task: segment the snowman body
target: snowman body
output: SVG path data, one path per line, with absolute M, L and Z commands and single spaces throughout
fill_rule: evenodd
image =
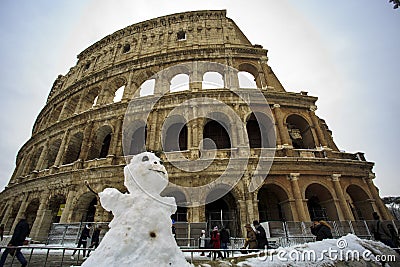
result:
M 107 188 L 99 194 L 101 204 L 103 208 L 113 213 L 114 217 L 109 225 L 110 229 L 103 238 L 99 246 L 81 266 L 109 267 L 114 266 L 175 266 L 180 267 L 191 266 L 185 259 L 184 255 L 177 245 L 171 231 L 171 215 L 176 212 L 176 206 L 175 199 L 171 197 L 161 197 L 160 194 L 168 183 L 167 173 L 159 158 L 147 151 L 133 157 L 130 163 L 124 169 L 124 183 L 129 192 L 124 194 L 114 188 Z

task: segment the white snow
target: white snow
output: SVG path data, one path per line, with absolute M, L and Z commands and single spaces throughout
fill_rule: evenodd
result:
M 277 249 L 268 251 L 267 256 L 260 254 L 239 263 L 237 266 L 245 267 L 278 266 L 382 266 L 378 259 L 385 259 L 389 265 L 384 266 L 397 266 L 399 259 L 395 251 L 379 242 L 361 239 L 352 234 L 350 234 L 338 239 L 328 239 L 321 241 L 307 243 L 284 248 L 281 247 Z
M 114 217 L 109 225 L 110 229 L 103 238 L 99 246 L 81 266 L 109 267 L 116 266 L 120 267 L 145 266 L 173 266 L 178 267 L 191 266 L 185 259 L 184 255 L 177 245 L 171 231 L 171 221 L 170 217 L 176 210 L 175 198 L 169 197 L 161 197 L 160 194 L 168 183 L 167 173 L 159 158 L 152 153 L 145 152 L 133 157 L 130 163 L 124 168 L 125 184 L 129 192 L 124 194 L 114 188 L 107 188 L 99 194 L 101 205 L 108 211 L 112 211 Z

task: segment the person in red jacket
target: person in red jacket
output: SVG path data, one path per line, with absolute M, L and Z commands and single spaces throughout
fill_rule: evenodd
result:
M 220 243 L 220 234 L 217 226 L 215 226 L 211 235 L 211 241 L 213 245 L 213 249 L 219 249 L 221 248 Z M 218 257 L 222 258 L 222 253 L 219 251 L 213 251 L 213 260 L 217 259 L 216 258 L 217 253 L 218 253 Z

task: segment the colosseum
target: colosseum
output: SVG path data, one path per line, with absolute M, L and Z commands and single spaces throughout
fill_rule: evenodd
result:
M 229 226 L 232 236 L 243 237 L 243 225 L 256 219 L 269 223 L 271 235 L 279 233 L 280 226 L 308 222 L 317 216 L 333 222 L 339 226 L 341 222 L 358 222 L 372 219 L 374 210 L 385 220 L 393 219 L 382 201 L 374 184 L 373 163 L 367 161 L 362 153 L 345 153 L 336 146 L 326 122 L 315 114 L 317 98 L 304 92 L 296 93 L 286 91 L 268 64 L 267 50 L 260 45 L 253 45 L 223 9 L 179 13 L 152 19 L 126 27 L 101 39 L 79 54 L 77 63 L 64 75 L 59 75 L 52 86 L 45 105 L 37 117 L 30 139 L 21 147 L 16 158 L 16 167 L 5 190 L 0 194 L 1 223 L 5 225 L 6 233 L 12 231 L 21 216 L 26 216 L 31 227 L 31 239 L 46 241 L 52 225 L 88 222 L 109 222 L 113 215 L 102 208 L 97 197 L 83 182 L 88 181 L 94 191 L 99 192 L 108 187 L 114 187 L 125 193 L 123 169 L 129 157 L 145 150 L 157 152 L 163 160 L 171 183 L 187 188 L 205 185 L 221 176 L 231 158 L 239 161 L 246 157 L 246 167 L 239 180 L 218 198 L 203 202 L 199 205 L 185 205 L 192 196 L 185 190 L 172 187 L 164 193 L 176 198 L 179 207 L 173 218 L 177 223 L 188 224 L 204 223 L 208 228 L 214 225 Z M 228 107 L 240 118 L 244 134 L 238 134 L 235 129 L 236 125 L 218 108 L 209 108 L 209 113 L 200 115 L 189 120 L 182 114 L 169 115 L 172 110 L 183 103 L 198 98 L 214 99 Z M 205 160 L 208 154 L 214 155 L 210 165 L 195 173 L 179 168 L 179 161 L 195 165 Z M 257 91 L 268 103 L 265 109 L 254 108 L 243 100 Z M 252 179 L 258 167 L 268 165 L 268 173 L 255 188 L 250 188 Z M 147 111 L 149 115 L 143 120 L 126 120 L 127 109 L 140 114 Z M 163 132 L 179 141 L 170 143 L 162 138 Z M 198 106 L 192 105 L 187 112 L 196 113 Z M 213 141 L 214 147 L 207 147 L 205 139 Z M 149 103 L 156 103 L 149 109 Z

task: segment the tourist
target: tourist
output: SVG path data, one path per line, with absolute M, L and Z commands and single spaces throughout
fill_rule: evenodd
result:
M 97 248 L 99 244 L 99 240 L 100 234 L 102 228 L 100 224 L 98 227 L 97 226 L 93 232 L 92 236 L 91 245 L 90 244 L 89 248 L 95 248 L 95 249 Z M 91 250 L 89 250 L 87 256 L 89 257 Z
M 212 249 L 220 249 L 221 247 L 220 234 L 216 225 L 213 229 L 211 236 L 211 241 L 213 245 Z M 222 253 L 219 251 L 213 251 L 213 260 L 217 259 L 216 258 L 217 252 L 219 258 L 222 258 Z
M 221 243 L 221 249 L 224 249 L 224 255 L 223 257 L 225 258 L 229 256 L 229 254 L 227 250 L 228 249 L 228 245 L 230 242 L 230 235 L 228 230 L 224 227 L 225 228 L 222 228 L 220 233 Z
M 23 245 L 25 240 L 29 233 L 29 226 L 25 217 L 26 216 L 22 216 L 21 220 L 18 223 L 15 228 L 14 232 L 10 241 L 8 245 L 14 247 Z M 27 262 L 22 253 L 20 248 L 9 248 L 7 247 L 3 253 L 1 257 L 0 263 L 0 267 L 3 267 L 5 262 L 8 255 L 8 254 L 15 255 L 15 256 L 22 265 L 20 266 L 24 267 L 27 266 Z
M 243 249 L 247 249 L 245 248 L 252 249 L 257 249 L 257 239 L 255 231 L 253 229 L 250 224 L 246 224 L 245 226 L 247 233 L 247 235 L 245 243 Z
M 199 248 L 201 249 L 205 249 L 206 240 L 205 231 L 206 230 L 201 230 L 201 234 L 199 240 Z M 201 256 L 205 256 L 205 254 L 203 250 L 200 255 Z
M 78 243 L 77 248 L 79 248 L 82 246 L 85 248 L 87 247 L 87 239 L 90 238 L 90 233 L 91 223 L 90 223 L 86 225 L 85 225 L 84 229 L 83 229 L 80 237 Z M 71 255 L 71 259 L 74 259 L 74 254 L 75 254 L 77 250 L 74 250 L 73 254 Z M 84 249 L 83 252 L 83 256 L 85 259 L 86 254 L 86 250 Z M 79 256 L 79 251 L 78 254 Z
M 255 230 L 257 241 L 257 248 L 259 249 L 263 249 L 267 248 L 268 244 L 268 243 L 265 230 L 261 224 L 256 220 L 252 222 L 255 228 Z
M 323 220 L 315 219 L 312 226 L 310 227 L 311 231 L 312 234 L 316 236 L 316 241 L 321 241 L 325 239 L 332 238 L 333 238 L 331 229 L 332 229 L 330 225 L 325 221 Z
M 391 239 L 391 235 L 390 233 L 383 224 L 380 219 L 380 216 L 376 213 L 378 212 L 373 212 L 374 223 L 372 227 L 372 232 L 375 240 L 383 243 L 388 246 L 393 247 L 394 247 L 394 245 Z
M 171 231 L 174 238 L 176 241 L 176 233 L 175 220 L 172 219 L 172 222 Z
M 392 243 L 393 246 L 391 247 L 395 248 L 399 248 L 400 246 L 400 242 L 398 234 L 396 231 L 396 230 L 392 224 L 390 222 L 387 226 L 387 227 L 389 231 Z
M 0 236 L 2 242 L 3 240 L 4 228 L 4 224 L 1 224 L 0 227 Z

